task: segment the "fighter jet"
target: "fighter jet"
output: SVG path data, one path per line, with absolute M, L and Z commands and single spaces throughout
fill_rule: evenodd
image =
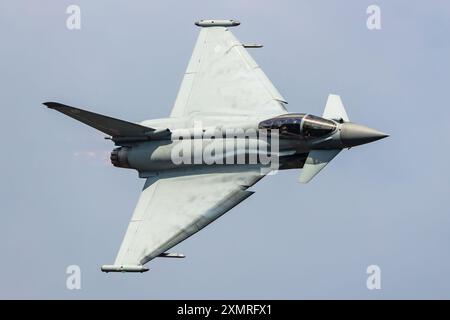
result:
M 116 146 L 110 157 L 112 164 L 117 167 L 137 170 L 139 177 L 146 180 L 114 264 L 100 267 L 103 272 L 144 272 L 150 270 L 144 265 L 156 257 L 181 258 L 185 255 L 167 251 L 208 225 L 254 193 L 248 189 L 267 175 L 284 169 L 302 169 L 299 180 L 305 184 L 314 177 L 342 150 L 386 138 L 387 134 L 350 121 L 340 97 L 336 95 L 329 95 L 322 116 L 302 113 L 289 113 L 286 108 L 287 102 L 274 86 L 248 52 L 246 48 L 261 48 L 259 44 L 242 44 L 230 31 L 241 23 L 234 20 L 201 20 L 195 23 L 201 29 L 194 49 L 186 70 L 174 105 L 168 118 L 149 120 L 138 123 L 129 122 L 54 102 L 43 103 L 48 107 L 84 123 L 104 133 Z

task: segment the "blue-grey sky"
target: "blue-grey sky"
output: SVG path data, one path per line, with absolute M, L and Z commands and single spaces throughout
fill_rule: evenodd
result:
M 448 137 L 450 76 L 450 5 L 448 1 L 200 1 L 101 1 L 97 0 L 49 1 L 0 0 L 0 87 L 2 151 L 1 155 L 0 298 L 276 298 L 302 299 L 317 298 L 450 298 L 450 170 L 448 166 L 450 141 Z M 199 233 L 175 248 L 188 256 L 185 260 L 157 259 L 149 263 L 150 271 L 144 274 L 101 274 L 99 265 L 113 263 L 144 181 L 134 171 L 115 168 L 107 160 L 113 145 L 94 130 L 40 105 L 43 101 L 57 101 L 132 121 L 168 116 L 199 30 L 192 22 L 202 18 L 233 18 L 243 23 L 232 31 L 241 41 L 263 43 L 265 48 L 250 52 L 289 103 L 289 111 L 322 114 L 328 93 L 340 93 L 351 120 L 392 134 L 390 138 L 341 153 L 315 180 L 305 186 L 298 183 L 299 170 L 286 171 L 264 179 L 253 188 L 256 194 Z M 81 7 L 81 30 L 70 31 L 66 27 L 66 7 L 72 3 Z M 366 28 L 366 8 L 372 3 L 381 7 L 381 30 L 371 31 Z M 82 268 L 81 290 L 66 289 L 66 266 L 75 264 Z M 374 263 L 382 268 L 381 290 L 366 289 L 366 268 Z

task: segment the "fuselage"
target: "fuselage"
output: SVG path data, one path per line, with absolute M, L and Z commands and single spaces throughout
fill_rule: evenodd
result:
M 201 123 L 190 119 L 176 119 L 172 118 L 143 121 L 141 125 L 157 128 L 169 128 L 171 132 L 170 139 L 148 141 L 131 143 L 117 148 L 112 152 L 111 159 L 114 166 L 136 169 L 141 176 L 147 176 L 159 172 L 169 170 L 180 170 L 202 166 L 237 166 L 254 165 L 275 170 L 302 168 L 309 151 L 313 149 L 329 149 L 343 146 L 340 137 L 341 123 L 306 114 L 283 114 L 278 116 L 267 118 L 257 118 L 241 117 L 218 121 L 214 117 L 203 119 Z

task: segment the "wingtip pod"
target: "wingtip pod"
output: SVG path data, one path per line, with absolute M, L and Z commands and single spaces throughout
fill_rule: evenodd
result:
M 240 22 L 236 20 L 221 20 L 209 19 L 207 20 L 200 20 L 195 22 L 195 26 L 196 25 L 200 27 L 232 27 L 240 25 Z
M 106 273 L 111 272 L 137 272 L 141 273 L 146 272 L 150 269 L 141 265 L 104 265 L 102 266 L 101 267 L 101 271 Z

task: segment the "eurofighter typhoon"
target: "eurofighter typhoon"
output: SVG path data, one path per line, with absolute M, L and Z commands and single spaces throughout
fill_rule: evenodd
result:
M 156 257 L 181 258 L 185 255 L 167 251 L 177 244 L 199 231 L 251 195 L 249 188 L 265 176 L 280 170 L 302 168 L 299 181 L 306 184 L 315 176 L 343 149 L 365 144 L 387 137 L 384 133 L 350 121 L 339 96 L 330 94 L 322 116 L 300 113 L 289 113 L 286 108 L 286 101 L 247 52 L 246 48 L 260 48 L 259 44 L 243 44 L 231 33 L 231 28 L 241 24 L 234 20 L 201 20 L 196 23 L 201 29 L 174 105 L 168 118 L 143 121 L 139 124 L 113 118 L 54 102 L 46 102 L 45 105 L 105 133 L 117 146 L 111 153 L 110 158 L 113 166 L 137 170 L 139 177 L 146 180 L 114 264 L 100 267 L 103 272 L 144 272 L 150 270 L 144 265 Z

